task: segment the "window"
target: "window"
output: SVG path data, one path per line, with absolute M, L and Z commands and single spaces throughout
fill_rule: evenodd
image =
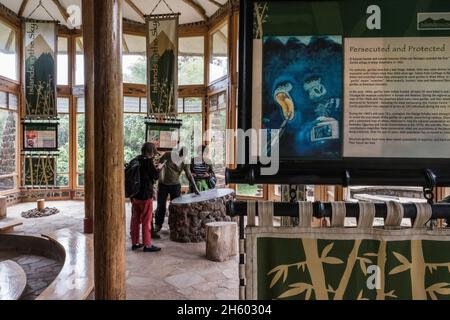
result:
M 253 197 L 263 197 L 263 185 L 260 184 L 256 185 L 238 184 L 236 188 L 236 193 L 238 196 Z
M 224 92 L 217 95 L 211 96 L 209 100 L 208 126 L 209 152 L 209 157 L 211 158 L 217 179 L 217 186 L 225 186 L 226 152 L 226 136 L 227 122 L 226 93 Z
M 84 158 L 85 152 L 85 105 L 84 98 L 80 97 L 81 98 L 77 98 L 76 103 L 77 113 L 76 111 L 77 134 L 77 153 L 76 182 L 78 187 L 84 187 L 84 166 L 85 156 Z
M 179 38 L 178 72 L 178 85 L 199 85 L 204 84 L 204 37 L 202 36 L 200 37 L 187 37 Z
M 84 62 L 83 45 L 83 41 L 82 37 L 79 37 L 75 38 L 76 57 L 75 66 L 75 85 L 84 85 Z
M 69 98 L 63 98 L 59 97 L 57 100 L 57 106 L 59 121 L 58 132 L 58 136 L 59 156 L 57 160 L 57 174 L 56 178 L 57 180 L 56 184 L 60 187 L 69 187 L 70 157 L 70 142 L 69 138 L 70 136 L 69 132 L 70 128 L 69 111 L 69 106 L 70 102 Z
M 202 138 L 203 124 L 202 120 L 203 98 L 199 97 L 178 98 L 178 118 L 182 120 L 182 126 L 180 132 L 180 145 L 185 146 L 188 150 L 188 158 L 196 157 L 198 147 L 202 145 Z M 187 187 L 189 184 L 187 179 L 184 174 L 181 177 L 181 183 L 183 187 Z
M 13 80 L 18 80 L 18 67 L 17 44 L 17 34 L 16 30 L 10 27 L 6 24 L 0 21 L 0 75 Z
M 127 163 L 139 154 L 143 143 L 145 142 L 146 134 L 145 116 L 147 115 L 147 102 L 146 98 L 130 97 L 124 96 L 124 101 L 124 159 Z
M 69 84 L 68 77 L 69 72 L 68 57 L 68 38 L 64 37 L 58 37 L 58 43 L 57 66 L 57 84 L 60 85 L 67 85 Z
M 221 78 L 228 74 L 228 24 L 224 24 L 223 26 L 212 34 L 210 38 L 210 56 L 209 81 L 212 82 Z
M 18 124 L 17 105 L 13 105 L 17 102 L 17 96 L 6 92 L 0 92 L 0 192 L 10 190 L 17 188 L 17 169 L 16 171 L 17 153 L 16 149 L 17 143 L 17 128 Z
M 141 36 L 125 34 L 123 37 L 123 59 L 122 63 L 123 73 L 123 81 L 127 83 L 146 84 L 147 78 L 147 71 L 146 48 L 146 38 Z

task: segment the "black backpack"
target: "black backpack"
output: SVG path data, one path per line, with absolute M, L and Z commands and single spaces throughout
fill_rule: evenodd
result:
M 140 189 L 141 182 L 140 181 L 140 167 L 141 165 L 139 157 L 135 157 L 137 158 L 132 159 L 129 163 L 125 165 L 125 195 L 127 198 L 131 198 L 135 196 L 135 195 L 139 193 Z

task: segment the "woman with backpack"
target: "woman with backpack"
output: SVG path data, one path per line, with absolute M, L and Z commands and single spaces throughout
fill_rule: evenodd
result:
M 158 154 L 157 150 L 154 144 L 147 141 L 142 147 L 141 151 L 141 155 L 132 160 L 129 166 L 133 166 L 134 161 L 135 168 L 139 167 L 139 174 L 137 175 L 139 180 L 136 184 L 139 188 L 137 193 L 130 196 L 132 204 L 131 232 L 132 244 L 132 250 L 134 251 L 143 247 L 143 252 L 154 252 L 159 251 L 162 249 L 151 244 L 151 224 L 153 212 L 154 184 L 158 178 L 160 167 L 156 168 L 154 164 L 154 159 Z M 142 236 L 143 244 L 139 241 L 140 226 L 142 229 Z

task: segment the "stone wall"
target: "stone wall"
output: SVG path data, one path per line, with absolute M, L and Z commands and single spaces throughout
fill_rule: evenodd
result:
M 16 172 L 16 138 L 17 134 L 16 125 L 16 118 L 15 113 L 9 111 L 4 127 L 0 129 L 2 132 L 2 139 L 0 142 L 0 175 L 4 175 L 9 174 Z M 6 178 L 0 179 L 0 191 L 13 189 L 15 186 L 15 182 L 13 177 Z

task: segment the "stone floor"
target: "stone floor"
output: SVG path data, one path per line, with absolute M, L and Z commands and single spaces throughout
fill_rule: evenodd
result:
M 228 299 L 233 300 L 238 298 L 238 257 L 222 263 L 209 261 L 205 257 L 205 243 L 189 244 L 176 243 L 169 240 L 169 233 L 166 228 L 161 231 L 162 238 L 154 241 L 154 244 L 161 247 L 163 251 L 156 253 L 145 253 L 141 251 L 132 252 L 130 248 L 131 244 L 129 234 L 129 229 L 131 213 L 131 204 L 126 204 L 127 218 L 127 245 L 126 249 L 127 269 L 127 298 L 135 300 L 140 299 Z M 56 202 L 47 202 L 46 206 L 58 208 L 62 213 L 53 216 L 34 219 L 22 219 L 20 213 L 34 207 L 36 203 L 24 203 L 8 207 L 8 217 L 20 219 L 25 225 L 16 228 L 17 232 L 29 234 L 40 234 L 66 228 L 82 232 L 84 213 L 84 203 L 79 201 L 60 201 Z

